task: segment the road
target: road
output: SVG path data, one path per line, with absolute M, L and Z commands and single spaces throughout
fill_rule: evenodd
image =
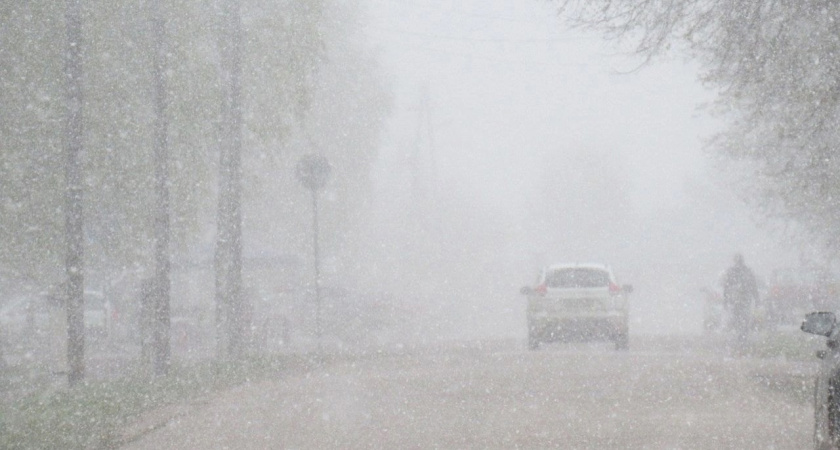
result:
M 511 343 L 474 343 L 384 354 L 332 364 L 307 374 L 245 385 L 179 411 L 163 426 L 124 446 L 133 449 L 288 448 L 484 448 L 759 449 L 800 449 L 812 447 L 813 410 L 807 400 L 813 366 L 807 363 L 729 357 L 721 353 L 671 348 L 653 344 L 622 353 L 600 344 L 553 345 L 533 353 Z

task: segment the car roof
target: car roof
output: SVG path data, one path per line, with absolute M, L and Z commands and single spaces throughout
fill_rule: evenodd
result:
M 599 263 L 557 263 L 546 266 L 546 270 L 553 270 L 571 268 L 580 268 L 599 269 L 604 270 L 610 272 L 609 266 Z

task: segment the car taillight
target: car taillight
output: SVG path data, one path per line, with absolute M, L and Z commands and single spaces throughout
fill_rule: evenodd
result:
M 535 292 L 540 295 L 546 295 L 547 291 L 547 287 L 545 283 L 539 285 L 535 288 Z
M 609 286 L 609 290 L 610 294 L 615 295 L 620 294 L 621 292 L 621 288 L 616 284 L 610 281 Z

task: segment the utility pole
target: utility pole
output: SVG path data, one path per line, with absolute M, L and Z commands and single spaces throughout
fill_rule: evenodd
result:
M 420 89 L 420 101 L 418 107 L 409 109 L 417 112 L 417 126 L 413 151 L 409 158 L 411 165 L 411 186 L 414 205 L 420 215 L 428 213 L 422 210 L 434 201 L 437 194 L 437 171 L 433 125 L 431 115 L 431 104 L 429 88 L 428 84 L 423 84 Z
M 319 350 L 321 345 L 322 328 L 321 319 L 321 303 L 320 280 L 320 266 L 319 243 L 318 205 L 318 197 L 316 189 L 312 189 L 311 193 L 313 212 L 313 243 L 315 292 L 316 314 L 316 335 L 318 340 Z

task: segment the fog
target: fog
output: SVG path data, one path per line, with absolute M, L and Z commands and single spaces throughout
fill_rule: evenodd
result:
M 719 279 L 735 252 L 742 252 L 758 274 L 767 274 L 776 267 L 798 264 L 800 255 L 784 244 L 786 238 L 751 211 L 732 189 L 731 177 L 711 155 L 705 143 L 722 127 L 708 106 L 716 94 L 700 85 L 695 65 L 673 56 L 646 63 L 618 44 L 586 31 L 570 29 L 549 2 L 462 2 L 444 7 L 432 2 L 371 1 L 364 33 L 378 54 L 394 94 L 393 110 L 385 129 L 374 175 L 379 222 L 373 225 L 378 241 L 401 275 L 390 281 L 387 273 L 377 273 L 377 280 L 396 284 L 401 292 L 438 311 L 442 332 L 521 337 L 523 330 L 524 298 L 517 296 L 518 287 L 532 282 L 541 265 L 554 262 L 605 262 L 623 282 L 634 284 L 631 321 L 633 330 L 645 333 L 699 333 L 702 322 L 701 286 L 719 287 Z
M 47 0 L 0 5 L 0 448 L 801 448 L 812 439 L 837 441 L 835 400 L 840 322 L 828 311 L 840 305 L 836 229 L 834 67 L 820 62 L 835 51 L 835 11 L 767 3 L 771 19 L 750 19 L 724 1 L 712 2 L 698 36 L 669 36 L 695 27 L 694 9 L 675 19 L 655 2 L 609 2 L 601 27 L 572 26 L 571 17 L 598 22 L 599 14 L 560 14 L 560 2 L 537 0 L 276 0 L 165 1 Z M 630 29 L 601 34 L 623 9 L 637 6 L 652 16 L 634 16 Z M 799 56 L 800 39 L 818 27 L 813 48 Z M 664 29 L 669 38 L 653 48 L 637 47 Z M 748 46 L 728 42 L 742 33 L 754 35 Z M 792 269 L 790 280 L 773 278 L 778 269 Z M 763 43 L 774 32 L 788 39 Z M 736 264 L 741 255 L 755 274 Z
M 296 4 L 244 4 L 242 16 L 248 38 L 243 79 L 243 178 L 242 233 L 245 295 L 256 309 L 275 309 L 312 338 L 314 259 L 311 199 L 293 173 L 301 155 L 318 152 L 330 160 L 332 175 L 320 196 L 320 276 L 324 287 L 386 302 L 384 341 L 525 337 L 525 300 L 518 289 L 533 282 L 541 266 L 557 262 L 596 262 L 608 264 L 622 283 L 634 285 L 630 323 L 635 334 L 698 334 L 702 328 L 703 288 L 720 289 L 720 275 L 739 251 L 763 280 L 775 269 L 824 259 L 820 253 L 797 237 L 795 225 L 766 219 L 741 187 L 752 173 L 719 156 L 708 143 L 730 120 L 710 107 L 718 93 L 698 82 L 698 66 L 675 50 L 648 61 L 630 51 L 626 42 L 605 40 L 600 34 L 570 27 L 553 2 L 467 1 L 447 6 L 431 1 L 372 0 L 358 4 L 329 2 L 322 10 Z M 90 15 L 85 143 L 85 290 L 106 291 L 124 311 L 128 329 L 136 326 L 142 281 L 154 274 L 150 154 L 153 119 L 149 111 L 144 22 L 130 19 L 133 5 L 123 11 L 99 10 Z M 220 242 L 221 167 L 223 52 L 214 36 L 212 4 L 169 9 L 172 46 L 169 65 L 172 177 L 172 309 L 174 316 L 198 320 L 208 333 L 214 318 L 213 251 Z M 4 171 L 9 212 L 3 269 L 9 304 L 20 297 L 52 295 L 64 289 L 61 190 L 50 188 L 60 182 L 61 102 L 60 66 L 51 61 L 60 36 L 48 35 L 29 9 L 7 13 L 24 21 L 10 21 L 5 84 L 9 115 L 3 125 L 10 149 Z M 119 39 L 94 27 L 115 18 L 133 26 L 131 34 Z M 33 73 L 44 79 L 42 83 L 16 83 Z M 361 315 L 370 313 L 366 304 L 347 307 Z M 37 13 L 52 17 L 62 11 L 53 6 Z M 274 22 L 266 18 L 287 12 L 289 20 Z M 257 260 L 263 269 L 248 269 Z
M 764 219 L 737 188 L 746 176 L 706 145 L 728 122 L 709 106 L 718 94 L 698 81 L 698 67 L 675 51 L 646 62 L 625 44 L 570 26 L 552 2 L 465 1 L 451 6 L 428 1 L 371 0 L 357 4 L 329 3 L 322 13 L 304 6 L 244 4 L 242 20 L 249 38 L 244 61 L 243 204 L 244 292 L 250 301 L 312 323 L 313 238 L 311 198 L 293 174 L 299 157 L 314 152 L 328 157 L 333 173 L 320 197 L 321 280 L 326 287 L 387 300 L 387 342 L 472 338 L 524 338 L 526 301 L 518 289 L 533 282 L 540 267 L 553 262 L 600 262 L 610 265 L 620 282 L 633 285 L 631 324 L 633 332 L 695 334 L 702 330 L 702 287 L 720 288 L 720 275 L 739 251 L 762 279 L 775 270 L 822 257 L 796 237 L 793 226 Z M 151 145 L 152 118 L 148 110 L 144 22 L 125 16 L 136 4 L 122 11 L 103 9 L 87 18 L 94 25 L 114 17 L 134 27 L 122 40 L 90 26 L 85 171 L 86 289 L 109 292 L 135 328 L 142 281 L 153 274 L 151 219 L 151 158 L 143 145 Z M 9 226 L 2 229 L 6 248 L 2 274 L 9 295 L 3 302 L 62 291 L 64 243 L 60 190 L 50 188 L 60 182 L 61 102 L 60 66 L 53 63 L 56 36 L 46 33 L 28 9 L 9 13 L 27 19 L 10 23 L 5 82 L 8 113 L 2 127 L 10 148 L 4 168 Z M 171 7 L 170 118 L 172 165 L 172 314 L 195 319 L 208 329 L 213 321 L 213 254 L 218 238 L 219 156 L 223 143 L 218 95 L 224 75 L 212 25 L 213 7 L 203 4 L 188 8 Z M 280 276 L 247 268 L 257 260 L 274 264 Z M 62 12 L 56 6 L 37 12 L 51 17 Z M 272 22 L 268 17 L 288 11 L 287 21 Z M 41 83 L 14 82 L 37 73 Z

